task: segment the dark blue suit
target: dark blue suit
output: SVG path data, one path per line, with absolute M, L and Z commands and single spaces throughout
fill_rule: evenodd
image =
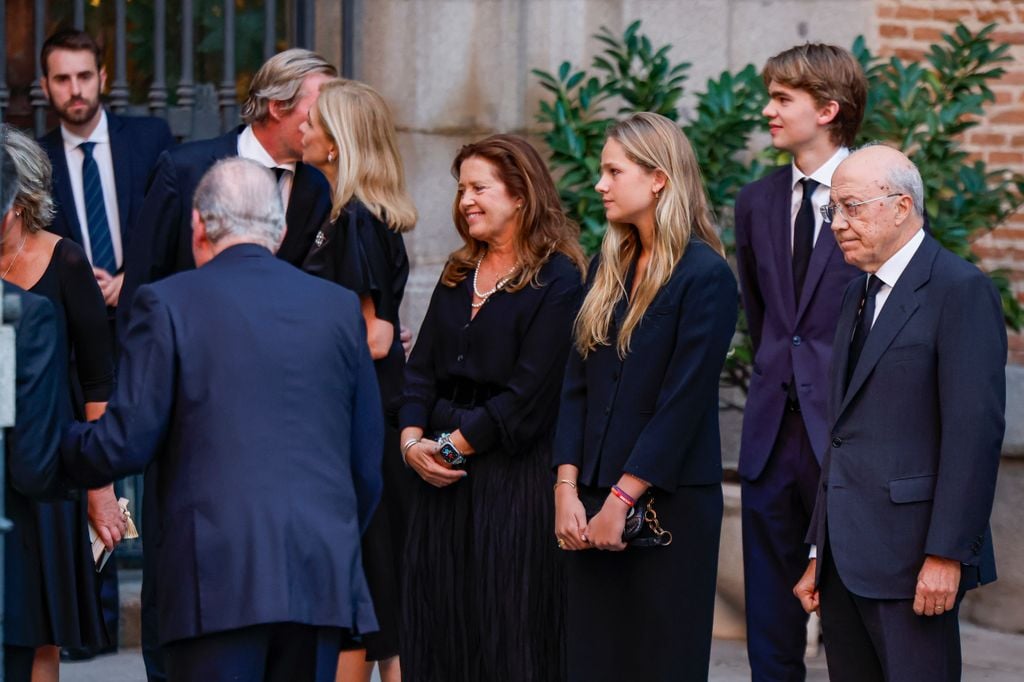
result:
M 570 682 L 591 682 L 624 678 L 640 680 L 706 680 L 709 662 L 722 511 L 722 477 L 718 394 L 720 373 L 735 327 L 738 309 L 736 279 L 724 259 L 703 242 L 692 240 L 666 283 L 656 295 L 632 335 L 629 352 L 623 360 L 614 344 L 628 307 L 624 299 L 614 309 L 609 331 L 610 344 L 597 347 L 585 359 L 571 351 L 566 370 L 554 446 L 554 463 L 578 466 L 580 493 L 604 497 L 625 472 L 652 484 L 655 508 L 662 527 L 675 534 L 671 545 L 652 548 L 630 548 L 623 552 L 583 551 L 567 555 L 568 588 L 567 647 Z M 644 631 L 652 634 L 637 646 L 623 646 L 623 607 L 643 624 Z M 632 269 L 626 281 L 627 292 L 632 287 Z
M 142 470 L 154 458 L 160 467 L 154 521 L 160 572 L 156 581 L 160 639 L 163 644 L 275 622 L 374 631 L 376 623 L 360 560 L 360 536 L 380 495 L 383 427 L 379 395 L 357 297 L 347 290 L 297 271 L 254 244 L 231 246 L 204 267 L 138 289 L 119 369 L 119 383 L 102 420 L 73 426 L 64 442 L 64 465 L 72 479 L 91 487 Z
M 193 195 L 203 175 L 220 159 L 237 156 L 239 128 L 217 138 L 183 144 L 161 154 L 147 188 L 142 210 L 143 222 L 126 249 L 125 274 L 118 313 L 118 326 L 122 342 L 135 292 L 140 286 L 195 267 L 191 249 L 191 216 Z M 310 250 L 314 238 L 330 211 L 329 187 L 323 175 L 313 168 L 298 162 L 286 215 L 287 231 L 277 256 L 293 265 L 299 266 Z M 161 679 L 159 655 L 155 649 L 154 597 L 150 579 L 143 578 L 143 648 L 151 681 Z M 149 495 L 155 490 L 158 473 L 152 465 L 146 472 L 145 491 Z M 144 576 L 156 576 L 157 567 L 144 548 Z M 153 543 L 155 536 L 155 529 L 145 534 Z M 144 509 L 144 519 L 150 512 L 147 504 Z
M 175 144 L 166 121 L 155 117 L 123 117 L 108 111 L 107 118 L 115 180 L 123 253 L 127 254 L 127 246 L 140 224 L 140 216 L 147 182 L 161 153 Z M 79 224 L 60 127 L 56 127 L 38 141 L 46 152 L 53 168 L 53 191 L 57 212 L 49 230 L 83 245 L 83 226 Z
M 742 510 L 748 651 L 754 680 L 803 680 L 805 673 L 804 663 L 806 616 L 791 591 L 806 566 L 807 550 L 803 541 L 812 511 L 820 464 L 827 441 L 826 408 L 832 345 L 843 292 L 859 271 L 845 262 L 827 223 L 822 225 L 813 249 L 802 293 L 797 300 L 792 273 L 792 167 L 787 165 L 742 189 L 736 203 L 736 255 L 746 318 L 755 355 L 744 416 L 739 466 L 742 488 Z M 795 382 L 800 411 L 788 411 L 787 394 L 790 381 Z
M 942 626 L 943 617 L 955 628 L 956 609 L 942 617 L 920 618 L 910 611 L 919 572 L 927 554 L 962 562 L 962 591 L 996 579 L 989 524 L 1004 429 L 1006 336 L 999 295 L 985 274 L 926 236 L 878 314 L 846 390 L 848 351 L 865 282 L 861 276 L 846 291 L 836 335 L 829 410 L 830 435 L 809 540 L 819 547 L 819 575 L 833 565 L 848 592 L 873 607 L 884 603 L 891 611 L 883 611 L 881 632 L 872 633 L 876 650 L 897 641 L 913 649 L 894 648 L 880 660 L 888 679 L 959 679 L 959 639 L 950 632 L 934 641 L 915 639 L 920 629 Z M 871 650 L 849 653 L 846 624 L 829 626 L 837 598 L 834 572 L 822 586 L 822 617 L 830 665 L 854 667 L 876 656 Z M 954 670 L 926 667 L 949 660 L 944 656 L 955 649 Z M 861 670 L 860 679 L 873 679 Z
M 236 156 L 240 127 L 220 137 L 183 144 L 162 154 L 147 188 L 142 210 L 143 226 L 130 242 L 126 257 L 125 281 L 121 296 L 128 305 L 140 285 L 157 281 L 174 273 L 195 268 L 191 248 L 191 216 L 193 195 L 203 175 L 218 160 Z M 314 168 L 297 162 L 286 214 L 287 231 L 276 256 L 298 267 L 309 253 L 315 236 L 330 212 L 330 191 L 325 177 Z M 130 306 L 122 306 L 119 320 L 125 322 Z
M 13 523 L 13 529 L 4 535 L 4 638 L 5 652 L 4 679 L 14 682 L 28 682 L 35 647 L 53 643 L 47 619 L 46 597 L 43 587 L 36 517 L 29 498 L 51 498 L 59 496 L 58 475 L 59 469 L 58 446 L 62 427 L 71 416 L 67 396 L 66 344 L 61 337 L 55 308 L 49 300 L 5 283 L 2 292 L 18 296 L 21 301 L 21 314 L 15 325 L 16 341 L 16 419 L 14 428 L 6 430 L 5 514 Z

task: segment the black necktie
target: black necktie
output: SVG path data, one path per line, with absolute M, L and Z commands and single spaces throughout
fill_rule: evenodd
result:
M 275 167 L 271 169 L 275 175 L 277 182 L 280 183 L 281 179 L 288 170 L 285 168 Z
M 84 142 L 79 145 L 84 154 L 82 169 L 84 202 L 86 210 L 86 226 L 89 237 L 93 266 L 114 274 L 117 269 L 98 166 L 93 156 L 93 148 L 96 142 Z
M 799 183 L 803 186 L 803 194 L 794 225 L 793 248 L 793 276 L 796 302 L 799 302 L 814 243 L 815 218 L 812 197 L 820 183 L 809 178 L 802 178 Z
M 846 381 L 848 385 L 858 361 L 873 323 L 876 305 L 876 297 L 883 284 L 879 278 L 873 275 L 869 275 L 865 292 L 863 296 L 856 327 L 851 341 L 848 361 Z

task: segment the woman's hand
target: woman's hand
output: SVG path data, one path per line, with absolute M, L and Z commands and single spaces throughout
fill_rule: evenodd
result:
M 467 475 L 467 471 L 454 469 L 443 460 L 439 454 L 440 447 L 434 440 L 422 439 L 407 450 L 406 461 L 424 481 L 438 488 L 445 487 L 462 479 Z
M 586 536 L 592 546 L 598 549 L 613 551 L 621 551 L 627 548 L 622 539 L 626 516 L 630 508 L 620 500 L 612 495 L 609 495 L 599 513 L 591 519 L 585 530 Z
M 559 543 L 559 548 L 567 550 L 581 550 L 590 548 L 585 535 L 587 523 L 584 507 L 575 490 L 566 484 L 555 487 L 555 535 Z

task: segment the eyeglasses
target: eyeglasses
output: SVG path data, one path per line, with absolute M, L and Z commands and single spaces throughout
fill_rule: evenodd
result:
M 885 195 L 861 201 L 841 203 L 830 202 L 819 209 L 821 214 L 825 221 L 831 223 L 837 213 L 846 219 L 857 218 L 859 214 L 859 207 L 875 202 L 894 197 L 903 196 L 903 193 L 892 193 Z

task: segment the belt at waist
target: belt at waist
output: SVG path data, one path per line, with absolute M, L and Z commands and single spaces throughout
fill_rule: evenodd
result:
M 437 396 L 447 400 L 458 407 L 471 409 L 485 402 L 502 391 L 504 387 L 491 384 L 478 383 L 464 379 L 457 379 L 442 380 L 438 384 Z

